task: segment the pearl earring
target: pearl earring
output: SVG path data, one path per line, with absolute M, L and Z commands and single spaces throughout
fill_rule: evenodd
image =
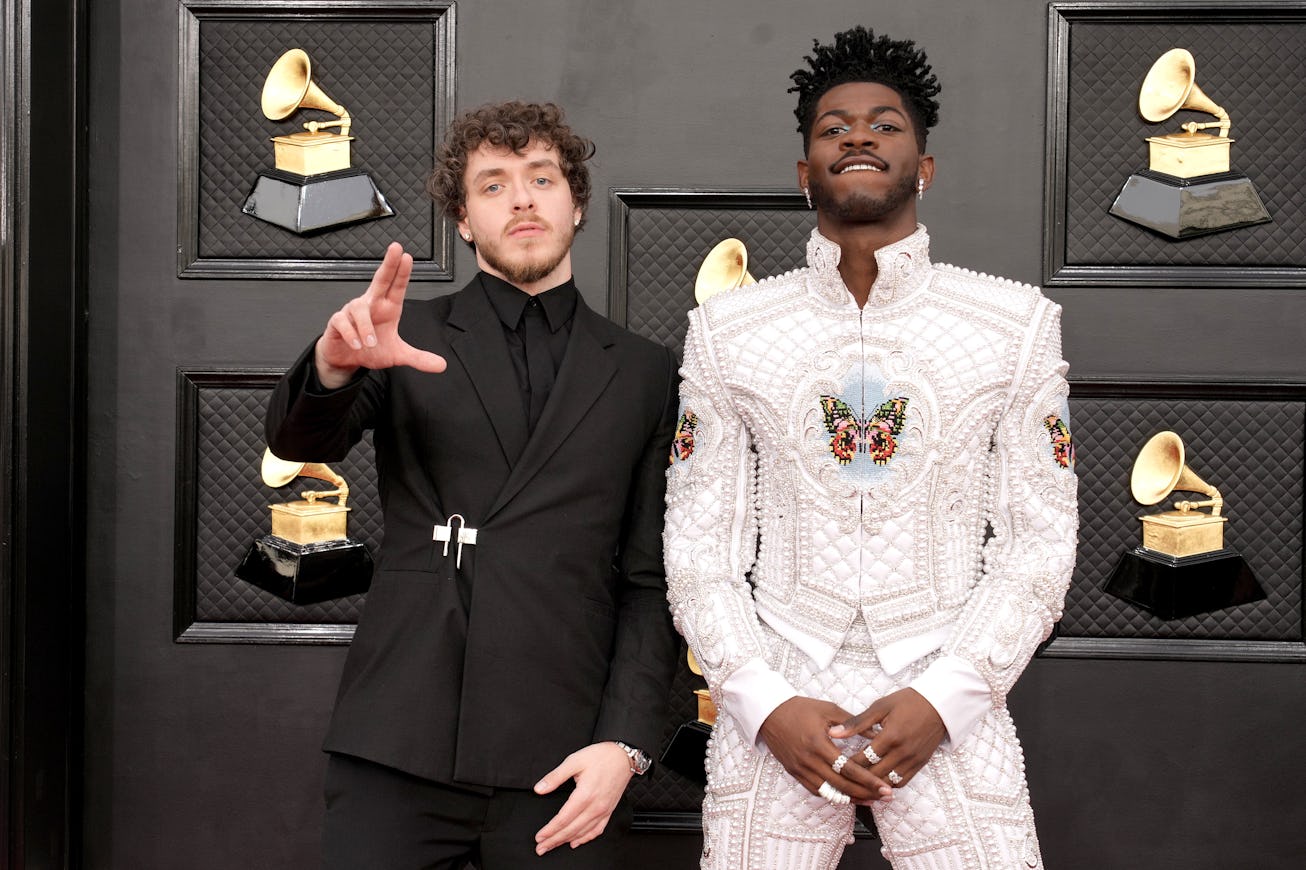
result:
M 809 210 L 812 208 L 812 201 L 809 188 L 804 186 L 803 191 L 806 201 L 807 206 Z
M 918 201 L 923 199 L 923 194 L 925 187 L 925 181 L 923 177 L 918 177 L 917 189 L 918 195 Z

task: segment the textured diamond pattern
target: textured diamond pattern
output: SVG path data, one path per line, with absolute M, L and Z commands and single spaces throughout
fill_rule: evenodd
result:
M 199 388 L 195 465 L 196 489 L 196 619 L 201 622 L 354 623 L 364 595 L 303 606 L 291 604 L 235 577 L 234 572 L 252 541 L 270 530 L 268 504 L 297 498 L 302 490 L 327 488 L 322 482 L 302 479 L 274 491 L 261 482 L 260 463 L 265 446 L 262 423 L 270 389 L 244 386 Z M 350 485 L 349 535 L 365 543 L 375 556 L 382 532 L 370 434 L 344 462 L 331 465 Z
M 627 225 L 628 260 L 625 281 L 627 326 L 633 331 L 680 351 L 683 345 L 687 311 L 695 306 L 693 291 L 696 273 L 705 255 L 721 240 L 732 236 L 745 241 L 749 256 L 749 272 L 758 280 L 802 266 L 806 240 L 814 224 L 814 214 L 803 209 L 763 208 L 745 210 L 728 208 L 699 208 L 684 206 L 631 209 Z
M 281 20 L 264 16 L 257 20 L 227 19 L 203 21 L 200 31 L 199 160 L 199 256 L 206 258 L 376 259 L 391 239 L 401 241 L 419 262 L 432 260 L 438 214 L 422 186 L 430 170 L 435 141 L 436 70 L 441 68 L 431 24 L 361 22 Z M 342 228 L 305 238 L 240 212 L 259 170 L 273 167 L 271 136 L 301 131 L 304 121 L 333 119 L 325 112 L 305 108 L 278 122 L 268 120 L 259 109 L 263 82 L 276 59 L 292 46 L 306 50 L 313 64 L 312 78 L 328 96 L 345 106 L 353 119 L 352 166 L 367 170 L 395 211 L 395 216 Z
M 1113 24 L 1077 21 L 1072 28 L 1068 78 L 1065 229 L 1067 265 L 1202 266 L 1306 266 L 1306 189 L 1296 181 L 1306 139 L 1306 114 L 1290 109 L 1306 103 L 1306 24 L 1275 22 L 1214 23 L 1178 18 L 1162 23 Z M 1191 50 L 1196 60 L 1196 83 L 1232 117 L 1232 168 L 1245 173 L 1253 182 L 1274 222 L 1174 243 L 1107 213 L 1129 174 L 1148 166 L 1146 136 L 1178 131 L 1181 122 L 1212 120 L 1208 114 L 1182 111 L 1161 124 L 1149 124 L 1138 114 L 1137 95 L 1151 62 L 1176 45 Z
M 1078 637 L 1272 640 L 1302 640 L 1303 471 L 1306 409 L 1302 402 L 1185 400 L 1133 398 L 1072 398 L 1071 409 L 1076 442 L 1081 528 L 1077 562 L 1060 629 L 1061 636 Z M 1161 620 L 1101 591 L 1121 553 L 1141 542 L 1139 515 L 1160 509 L 1140 506 L 1130 497 L 1129 477 L 1137 452 L 1152 434 L 1167 429 L 1177 431 L 1184 440 L 1187 462 L 1197 474 L 1220 490 L 1226 501 L 1226 545 L 1243 553 L 1268 596 L 1266 600 L 1212 613 L 1169 621 Z

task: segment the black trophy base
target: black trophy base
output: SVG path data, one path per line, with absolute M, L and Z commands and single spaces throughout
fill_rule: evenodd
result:
M 661 764 L 701 786 L 706 785 L 705 758 L 708 740 L 711 734 L 711 726 L 699 720 L 693 720 L 679 726 L 661 757 Z
M 1269 222 L 1271 218 L 1250 179 L 1238 172 L 1217 173 L 1186 179 L 1150 170 L 1143 170 L 1129 177 L 1110 209 L 1111 214 L 1144 227 L 1169 238 L 1179 240 Z
M 297 544 L 272 535 L 266 535 L 254 541 L 235 573 L 237 577 L 292 603 L 305 605 L 366 592 L 370 586 L 373 564 L 370 554 L 363 543 L 350 539 L 310 544 Z
M 1266 595 L 1244 558 L 1235 551 L 1227 549 L 1192 556 L 1174 557 L 1138 547 L 1123 553 L 1105 587 L 1106 592 L 1165 620 L 1198 615 L 1265 599 Z
M 368 174 L 360 169 L 351 168 L 317 175 L 305 176 L 274 169 L 260 171 L 253 190 L 242 207 L 242 212 L 302 235 L 313 234 L 341 226 L 394 215 L 393 210 Z

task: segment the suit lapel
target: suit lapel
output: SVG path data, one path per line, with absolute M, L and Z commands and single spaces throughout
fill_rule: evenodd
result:
M 612 345 L 607 322 L 591 310 L 578 295 L 571 336 L 555 385 L 542 415 L 504 487 L 487 514 L 487 519 L 492 516 L 518 493 L 565 441 L 601 394 L 615 374 L 617 367 L 608 350 Z
M 527 429 L 516 378 L 503 336 L 502 326 L 486 296 L 479 276 L 455 297 L 448 320 L 450 345 L 466 372 L 494 429 L 507 462 L 511 466 L 517 463 L 527 442 Z

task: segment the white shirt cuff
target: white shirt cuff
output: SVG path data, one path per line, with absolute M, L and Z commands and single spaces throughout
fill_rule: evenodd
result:
M 954 746 L 963 741 L 973 728 L 992 708 L 992 697 L 988 683 L 967 660 L 956 656 L 941 656 L 909 685 L 926 699 L 939 714 L 948 732 L 948 738 Z
M 767 717 L 780 705 L 799 693 L 780 674 L 772 670 L 760 659 L 753 659 L 736 670 L 722 683 L 721 692 L 726 712 L 733 717 L 753 744 L 758 746 L 758 734 Z

